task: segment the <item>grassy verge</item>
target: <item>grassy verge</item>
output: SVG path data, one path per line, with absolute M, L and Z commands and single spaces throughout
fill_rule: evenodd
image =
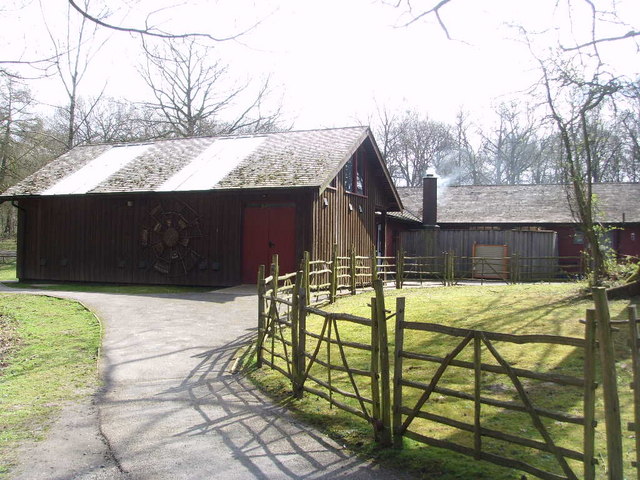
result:
M 0 238 L 0 250 L 16 251 L 16 240 L 14 237 L 13 239 L 9 238 Z
M 41 439 L 49 423 L 64 403 L 91 392 L 98 385 L 97 368 L 97 355 L 101 339 L 99 323 L 94 316 L 80 305 L 70 301 L 40 296 L 16 295 L 0 295 L 0 339 L 2 344 L 0 363 L 0 478 L 5 477 L 15 460 L 16 447 L 22 442 Z
M 14 261 L 9 263 L 0 263 L 0 282 L 5 281 L 17 281 L 16 274 L 16 265 Z
M 517 334 L 550 334 L 584 338 L 584 326 L 578 322 L 593 303 L 581 294 L 581 285 L 570 284 L 433 288 L 387 292 L 387 308 L 393 310 L 396 295 L 407 297 L 406 320 Z M 390 465 L 413 471 L 425 479 L 521 479 L 521 473 L 405 439 L 403 450 L 379 450 L 372 440 L 371 429 L 365 422 L 336 408 L 330 408 L 327 402 L 307 393 L 303 400 L 289 400 L 290 387 L 277 372 L 264 368 L 251 373 L 252 378 L 267 391 L 286 402 L 307 421 L 322 428 L 354 450 L 378 459 Z M 541 345 L 519 346 L 495 341 L 495 348 L 516 368 L 582 377 L 583 359 L 582 350 L 572 347 Z M 578 388 L 559 387 L 548 382 L 523 379 L 524 386 L 536 406 L 574 415 L 582 414 L 582 391 Z M 485 427 L 536 440 L 541 440 L 528 415 L 482 405 L 481 424 Z M 616 336 L 621 408 L 624 413 L 623 426 L 630 418 L 634 403 L 628 386 L 631 376 L 627 331 L 621 331 Z M 523 460 L 557 474 L 559 469 L 552 455 L 484 438 L 483 445 L 490 452 Z M 444 357 L 461 341 L 443 335 L 412 331 L 405 339 L 405 350 Z M 473 424 L 474 412 L 472 402 L 434 393 L 426 411 Z M 472 434 L 422 419 L 416 419 L 410 428 L 414 431 L 469 446 L 474 444 Z M 504 401 L 518 402 L 518 396 L 507 376 L 483 372 L 481 396 Z M 544 419 L 544 423 L 559 446 L 581 451 L 582 427 Z M 473 371 L 450 366 L 438 385 L 473 395 Z M 368 317 L 370 293 L 342 299 L 328 309 Z M 403 371 L 410 380 L 428 383 L 437 365 L 405 359 Z M 368 328 L 340 322 L 339 331 L 342 340 L 368 343 L 370 335 Z M 368 369 L 369 358 L 365 352 L 347 347 L 346 352 L 350 367 Z M 604 422 L 600 417 L 596 441 L 601 462 L 598 474 L 604 475 L 605 463 L 602 458 L 605 453 Z M 349 391 L 353 390 L 347 377 L 339 372 L 332 372 L 332 385 Z M 421 394 L 420 390 L 404 387 L 404 405 L 413 406 Z M 330 353 L 333 364 L 341 364 L 339 349 L 322 347 L 321 356 L 325 361 Z M 621 319 L 628 301 L 611 302 L 612 316 Z M 321 326 L 320 318 L 310 317 L 307 326 L 319 333 Z M 625 435 L 626 461 L 630 465 L 632 439 Z M 360 377 L 357 387 L 369 397 L 369 384 Z M 327 371 L 314 367 L 312 373 L 328 382 Z M 457 358 L 471 362 L 473 349 L 468 348 Z M 496 365 L 487 349 L 482 348 L 483 362 Z M 394 345 L 394 328 L 390 321 L 389 340 L 391 353 Z M 356 407 L 357 401 L 335 395 L 337 399 Z M 597 411 L 603 412 L 602 399 L 597 396 Z M 571 461 L 577 472 L 581 471 L 581 464 Z

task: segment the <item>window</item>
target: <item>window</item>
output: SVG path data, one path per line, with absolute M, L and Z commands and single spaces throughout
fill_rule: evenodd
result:
M 343 169 L 343 185 L 346 192 L 349 192 L 364 195 L 365 191 L 364 162 L 362 155 L 356 152 L 345 165 Z

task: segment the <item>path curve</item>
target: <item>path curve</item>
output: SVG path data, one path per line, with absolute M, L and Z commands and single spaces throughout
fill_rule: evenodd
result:
M 273 404 L 248 380 L 230 372 L 233 357 L 238 348 L 249 343 L 255 334 L 256 296 L 246 286 L 209 292 L 174 295 L 130 295 L 95 293 L 39 292 L 81 301 L 101 319 L 105 329 L 100 370 L 104 383 L 103 389 L 83 402 L 67 406 L 52 428 L 46 440 L 23 448 L 21 461 L 12 478 L 16 480 L 55 479 L 271 479 L 306 479 L 337 478 L 364 479 L 412 478 L 395 472 L 391 472 L 358 458 L 324 435 L 292 418 L 284 408 Z

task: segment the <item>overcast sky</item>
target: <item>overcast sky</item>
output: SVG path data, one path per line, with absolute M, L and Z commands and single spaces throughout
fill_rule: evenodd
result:
M 549 41 L 584 35 L 583 29 L 563 30 L 560 20 L 567 17 L 555 0 L 456 0 L 442 12 L 454 40 L 448 40 L 433 19 L 416 23 L 408 27 L 398 27 L 407 20 L 402 9 L 393 8 L 378 0 L 281 0 L 268 2 L 247 0 L 191 0 L 183 2 L 179 0 L 109 0 L 110 21 L 127 26 L 141 26 L 145 20 L 172 32 L 199 31 L 221 36 L 231 35 L 260 23 L 238 40 L 218 43 L 216 49 L 237 81 L 270 77 L 278 98 L 282 97 L 285 112 L 298 129 L 350 125 L 373 114 L 377 105 L 395 109 L 416 108 L 436 119 L 451 122 L 461 107 L 480 118 L 497 103 L 518 97 L 524 102 L 534 100 L 525 93 L 538 76 L 533 59 L 513 24 L 526 25 L 530 31 L 547 31 L 541 37 Z M 95 95 L 103 89 L 109 95 L 139 100 L 147 94 L 135 71 L 139 60 L 139 40 L 126 34 L 103 31 L 100 38 L 106 42 L 95 57 L 81 86 L 81 94 Z M 67 2 L 63 0 L 16 0 L 2 15 L 5 20 L 2 30 L 7 50 L 27 56 L 46 54 L 49 42 L 44 20 L 53 32 L 60 32 L 67 14 Z M 56 78 L 32 84 L 40 100 L 53 104 L 64 102 L 61 86 Z M 630 47 L 610 49 L 607 53 L 631 73 L 640 71 L 637 51 Z M 640 0 L 620 0 L 625 23 L 640 26 Z M 574 17 L 579 25 L 584 11 L 577 10 Z M 587 3 L 576 1 L 580 8 Z

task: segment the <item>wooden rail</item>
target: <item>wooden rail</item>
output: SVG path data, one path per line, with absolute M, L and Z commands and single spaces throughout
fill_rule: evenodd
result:
M 294 395 L 315 394 L 331 404 L 370 423 L 376 440 L 383 445 L 401 445 L 404 437 L 526 472 L 543 479 L 564 480 L 577 479 L 574 461 L 582 463 L 582 479 L 595 480 L 596 356 L 600 352 L 607 445 L 607 470 L 609 480 L 623 478 L 620 413 L 617 391 L 611 324 L 629 324 L 632 356 L 634 405 L 633 420 L 625 427 L 635 437 L 636 459 L 631 463 L 640 480 L 640 340 L 636 308 L 628 308 L 628 321 L 610 321 L 605 289 L 593 289 L 595 308 L 587 310 L 584 339 L 554 335 L 522 335 L 469 329 L 405 320 L 405 298 L 396 298 L 395 312 L 386 311 L 383 287 L 395 273 L 395 287 L 402 288 L 408 278 L 418 279 L 425 270 L 415 266 L 434 260 L 420 257 L 379 257 L 373 251 L 370 257 L 355 255 L 353 249 L 348 257 L 339 257 L 334 249 L 331 261 L 312 261 L 306 253 L 298 272 L 280 274 L 277 255 L 267 277 L 263 266 L 258 272 L 258 319 L 257 364 L 269 366 L 290 380 Z M 585 350 L 582 377 L 553 371 L 542 372 L 514 366 L 502 356 L 496 342 L 525 346 L 538 344 Z M 582 392 L 583 414 L 579 415 L 536 406 L 524 386 L 522 379 L 553 383 L 562 388 L 575 388 Z M 483 406 L 527 414 L 540 438 L 534 439 L 488 426 L 482 416 Z M 340 294 L 351 294 L 368 281 L 373 287 L 370 317 L 324 311 L 322 305 L 333 302 Z M 486 451 L 484 438 L 542 452 L 555 460 L 561 473 L 552 473 L 517 458 Z M 404 345 L 407 332 L 412 336 L 431 333 L 455 339 L 455 345 L 445 357 L 430 352 L 406 350 Z M 580 426 L 583 432 L 581 449 L 572 449 L 557 445 L 542 419 Z M 434 394 L 468 402 L 474 409 L 468 420 L 448 417 L 424 409 L 433 403 Z M 458 444 L 448 439 L 439 439 L 413 426 L 416 419 L 433 422 L 471 434 L 471 444 Z M 517 399 L 492 398 L 481 392 L 485 373 L 504 375 L 513 387 Z M 404 365 L 407 360 L 436 364 L 435 374 L 424 380 L 407 379 Z M 444 374 L 451 367 L 467 369 L 472 388 L 462 391 L 444 382 Z M 348 323 L 370 331 L 370 341 L 343 339 L 344 327 Z M 442 283 L 455 282 L 456 256 L 444 254 Z M 386 322 L 395 319 L 395 346 L 392 363 L 389 356 Z M 368 366 L 352 365 L 351 348 L 369 355 Z M 320 329 L 307 328 L 307 319 L 312 314 L 319 320 Z M 406 389 L 417 392 L 419 397 L 407 405 Z M 465 350 L 472 350 L 468 359 L 457 358 Z M 520 274 L 510 266 L 510 274 Z M 596 337 L 601 347 L 596 351 Z
M 595 435 L 595 422 L 593 416 L 595 405 L 595 367 L 593 362 L 585 362 L 584 378 L 515 368 L 500 354 L 493 342 L 504 342 L 517 345 L 540 344 L 559 345 L 585 349 L 585 354 L 593 354 L 595 347 L 595 338 L 593 334 L 594 316 L 588 315 L 586 335 L 584 339 L 551 335 L 517 335 L 459 328 L 419 322 L 405 322 L 403 314 L 396 317 L 396 333 L 394 359 L 394 444 L 400 446 L 403 435 L 420 442 L 445 448 L 501 465 L 525 471 L 543 479 L 578 479 L 577 475 L 566 459 L 582 461 L 584 478 L 593 480 L 595 460 L 593 446 Z M 584 416 L 577 416 L 536 407 L 522 384 L 521 377 L 537 379 L 567 387 L 583 388 Z M 542 441 L 532 439 L 486 427 L 481 422 L 481 413 L 483 404 L 508 410 L 527 413 Z M 562 471 L 562 476 L 524 462 L 520 459 L 489 453 L 483 447 L 483 441 L 485 437 L 547 453 L 553 456 Z M 453 349 L 443 358 L 420 352 L 404 351 L 404 340 L 409 331 L 413 337 L 420 332 L 431 332 L 458 339 Z M 423 410 L 434 393 L 472 402 L 474 414 L 472 423 L 463 421 L 459 418 L 450 418 Z M 560 447 L 555 442 L 540 417 L 553 418 L 556 422 L 582 425 L 584 433 L 584 447 L 582 452 Z M 505 375 L 517 393 L 518 402 L 497 400 L 481 396 L 482 371 L 488 371 Z M 411 430 L 415 418 L 419 418 L 471 433 L 473 437 L 473 447 L 439 439 L 422 431 Z M 462 367 L 472 371 L 473 393 L 463 392 L 441 385 L 443 376 L 450 367 Z M 428 382 L 419 382 L 406 379 L 403 364 L 405 359 L 434 362 L 439 366 Z M 404 386 L 422 392 L 418 400 L 409 407 L 405 405 Z M 468 348 L 473 349 L 473 361 L 463 361 L 456 358 Z M 481 352 L 483 347 L 489 352 L 493 363 L 483 362 Z M 404 299 L 396 305 L 396 312 L 404 312 Z

